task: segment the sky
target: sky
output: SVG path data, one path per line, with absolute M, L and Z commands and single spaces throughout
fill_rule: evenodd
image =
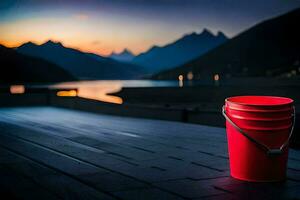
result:
M 126 48 L 137 54 L 145 51 L 154 45 L 161 46 L 172 42 L 186 34 L 194 32 L 201 32 L 205 27 L 215 33 L 221 31 L 229 37 L 233 37 L 248 28 L 264 20 L 284 13 L 300 7 L 300 0 L 81 0 L 0 0 L 0 44 L 10 47 L 15 47 L 29 41 L 39 44 L 41 44 L 48 40 L 61 41 L 66 47 L 76 48 L 83 51 L 96 53 L 102 55 L 109 55 L 112 51 L 119 52 Z

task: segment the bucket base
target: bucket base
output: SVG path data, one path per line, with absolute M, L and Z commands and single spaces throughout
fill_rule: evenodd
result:
M 286 177 L 279 179 L 262 180 L 256 179 L 250 179 L 236 176 L 232 175 L 231 176 L 232 178 L 237 179 L 242 181 L 253 182 L 261 183 L 276 182 L 282 182 L 286 181 Z

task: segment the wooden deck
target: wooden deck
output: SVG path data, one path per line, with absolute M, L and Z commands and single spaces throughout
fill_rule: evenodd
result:
M 247 183 L 230 178 L 225 130 L 220 128 L 172 122 L 121 117 L 102 115 L 51 107 L 21 107 L 19 108 L 0 108 L 0 199 L 73 199 L 99 199 L 103 200 L 118 199 L 132 200 L 207 199 L 215 200 L 220 199 L 300 199 L 300 151 L 290 150 L 288 166 L 288 180 L 282 183 Z

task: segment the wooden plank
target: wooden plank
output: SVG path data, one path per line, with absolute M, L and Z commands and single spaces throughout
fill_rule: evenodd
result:
M 44 188 L 39 185 L 35 184 L 33 181 L 18 174 L 14 171 L 10 169 L 8 165 L 2 165 L 4 164 L 0 165 L 0 178 L 1 176 L 0 186 L 1 196 L 6 198 L 9 199 L 21 199 L 32 200 L 36 199 L 37 200 L 42 199 L 47 200 L 51 200 L 62 199 L 50 192 L 45 188 Z
M 35 195 L 34 193 L 36 189 L 37 193 L 40 189 L 39 196 L 40 197 L 44 195 L 46 200 L 49 192 L 59 199 L 115 199 L 92 188 L 85 184 L 55 170 L 32 160 L 21 155 L 13 152 L 4 148 L 0 147 L 1 156 L 4 156 L 12 162 L 5 161 L 5 166 L 10 170 L 10 174 L 4 174 L 7 172 L 0 168 L 1 178 L 0 182 L 3 187 L 7 187 L 12 194 L 18 197 L 29 197 L 25 199 L 34 199 Z M 18 188 L 13 186 L 20 183 L 14 183 L 14 177 L 18 174 L 24 178 L 22 179 L 31 180 L 26 182 L 20 182 L 21 185 Z M 40 187 L 48 191 L 47 192 L 41 191 Z M 28 191 L 22 189 L 24 186 Z M 44 198 L 35 198 L 38 199 L 42 199 Z M 7 179 L 4 179 L 6 175 Z M 35 183 L 34 187 L 32 183 Z M 54 197 L 51 199 L 55 199 Z
M 144 160 L 139 159 L 139 164 L 144 164 L 139 167 L 130 165 L 125 168 L 124 164 L 119 167 L 115 165 L 109 164 L 109 167 L 99 158 L 103 157 L 103 154 L 96 154 L 93 152 L 84 152 L 75 145 L 68 141 L 60 140 L 54 136 L 50 136 L 45 133 L 39 134 L 28 134 L 26 129 L 25 131 L 23 128 L 21 133 L 15 128 L 11 134 L 23 139 L 39 144 L 58 152 L 81 160 L 81 161 L 90 163 L 100 167 L 111 169 L 116 172 L 125 174 L 125 175 L 138 177 L 144 181 L 150 182 L 169 179 L 190 177 L 195 179 L 207 177 L 208 178 L 214 177 L 223 176 L 222 170 L 208 166 L 204 165 L 196 165 L 188 161 L 185 168 L 190 170 L 183 171 L 175 165 L 169 165 L 167 172 L 160 172 L 156 169 L 164 169 L 154 165 L 149 167 L 146 162 L 140 162 Z M 132 154 L 136 153 L 133 149 L 128 152 L 127 149 L 128 156 L 132 156 Z M 125 154 L 121 150 L 125 151 L 122 148 L 119 152 L 121 154 Z M 172 159 L 166 157 L 167 161 Z M 200 158 L 201 154 L 197 153 Z M 152 153 L 146 153 L 149 154 L 154 154 Z M 140 153 L 135 155 L 140 155 Z
M 64 177 L 68 176 L 73 179 L 87 185 L 93 189 L 97 189 L 94 186 L 83 180 L 80 176 L 89 174 L 98 173 L 102 173 L 104 174 L 108 172 L 103 169 L 100 169 L 88 164 L 75 159 L 49 150 L 36 145 L 13 138 L 1 135 L 0 140 L 0 146 L 4 147 L 4 148 L 14 152 L 15 153 L 23 156 L 31 160 L 49 168 L 59 173 L 64 175 Z M 65 178 L 60 178 L 56 175 L 51 175 L 44 178 L 53 182 L 53 185 L 56 180 L 63 182 L 65 181 Z M 107 197 L 108 199 L 112 198 L 105 194 L 99 192 L 94 196 L 98 198 L 101 197 Z

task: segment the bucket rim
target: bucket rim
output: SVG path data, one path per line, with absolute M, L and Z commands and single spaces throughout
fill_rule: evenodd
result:
M 230 103 L 245 106 L 265 106 L 269 107 L 276 106 L 282 106 L 289 105 L 293 104 L 294 100 L 290 98 L 286 97 L 274 96 L 269 96 L 261 95 L 263 96 L 257 95 L 242 95 L 240 96 L 234 96 L 226 98 L 225 101 L 226 103 Z M 271 100 L 272 99 L 280 100 L 284 100 L 287 102 L 275 103 L 271 104 L 265 103 L 249 103 L 233 101 L 231 100 L 237 99 L 241 98 L 240 99 L 258 98 L 262 98 Z

